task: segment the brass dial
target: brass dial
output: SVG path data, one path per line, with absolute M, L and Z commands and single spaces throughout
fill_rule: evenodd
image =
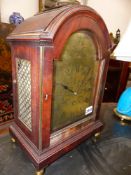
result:
M 58 61 L 54 61 L 54 78 L 53 83 L 54 81 L 53 87 L 52 112 L 52 131 L 62 128 L 66 126 L 87 116 L 85 115 L 85 111 L 88 107 L 93 105 L 93 95 L 96 78 L 96 74 L 98 67 L 98 62 L 96 59 L 96 49 L 93 41 L 89 34 L 89 32 L 81 31 L 76 33 L 75 33 L 71 36 L 67 42 L 62 54 L 61 59 Z

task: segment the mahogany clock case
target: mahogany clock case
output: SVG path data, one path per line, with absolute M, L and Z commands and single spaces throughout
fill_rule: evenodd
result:
M 14 107 L 15 122 L 10 128 L 10 133 L 22 147 L 33 162 L 38 171 L 72 149 L 83 141 L 101 130 L 103 125 L 99 120 L 99 112 L 103 94 L 110 53 L 111 45 L 109 34 L 104 22 L 102 18 L 92 9 L 86 6 L 76 5 L 74 6 L 71 5 L 51 10 L 45 12 L 34 16 L 26 20 L 17 27 L 8 37 L 11 46 L 12 54 L 13 81 Z

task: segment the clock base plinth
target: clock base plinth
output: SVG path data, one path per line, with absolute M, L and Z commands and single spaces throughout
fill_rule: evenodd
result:
M 103 128 L 103 124 L 98 120 L 90 123 L 90 125 L 85 126 L 79 130 L 76 134 L 69 134 L 69 138 L 66 139 L 61 141 L 61 139 L 58 139 L 57 143 L 52 143 L 46 148 L 41 149 L 43 150 L 39 150 L 29 139 L 25 134 L 19 127 L 18 125 L 14 123 L 14 124 L 10 126 L 10 133 L 12 136 L 23 149 L 25 151 L 37 170 L 37 175 L 42 175 L 43 172 L 41 171 L 42 169 L 47 167 L 50 164 L 59 158 L 66 153 L 70 151 L 76 147 L 76 146 L 84 141 L 89 138 L 96 133 L 99 133 Z

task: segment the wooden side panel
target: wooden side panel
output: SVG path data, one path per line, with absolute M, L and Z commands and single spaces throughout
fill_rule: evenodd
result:
M 39 57 L 39 48 L 36 46 L 30 44 L 20 43 L 15 42 L 12 48 L 12 53 L 13 53 L 12 57 L 13 73 L 13 91 L 15 92 L 14 95 L 14 104 L 15 120 L 18 125 L 30 139 L 38 148 L 38 144 L 39 136 L 38 134 L 40 109 L 40 104 L 38 103 L 39 99 L 39 95 L 40 91 L 39 90 L 39 67 L 40 65 L 38 57 Z M 31 80 L 31 122 L 32 128 L 30 131 L 19 119 L 19 108 L 18 103 L 19 105 L 18 98 L 18 89 L 17 64 L 17 59 L 25 60 L 29 62 L 31 66 L 30 68 L 31 70 L 30 69 L 31 76 L 30 74 Z M 24 89 L 24 86 L 22 90 L 26 92 L 29 89 Z M 25 80 L 26 82 L 26 75 L 24 75 Z

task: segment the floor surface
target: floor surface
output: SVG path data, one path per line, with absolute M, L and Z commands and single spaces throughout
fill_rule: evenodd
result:
M 131 123 L 128 122 L 124 124 L 121 124 L 120 120 L 114 115 L 113 110 L 115 104 L 106 103 L 102 105 L 101 112 L 101 119 L 104 124 L 104 128 L 102 132 L 101 137 L 95 144 L 89 139 L 53 163 L 48 167 L 46 169 L 45 175 L 131 175 Z M 10 136 L 7 134 L 0 138 L 0 175 L 35 175 L 35 169 L 33 165 L 25 154 L 17 144 L 13 144 L 10 140 Z

